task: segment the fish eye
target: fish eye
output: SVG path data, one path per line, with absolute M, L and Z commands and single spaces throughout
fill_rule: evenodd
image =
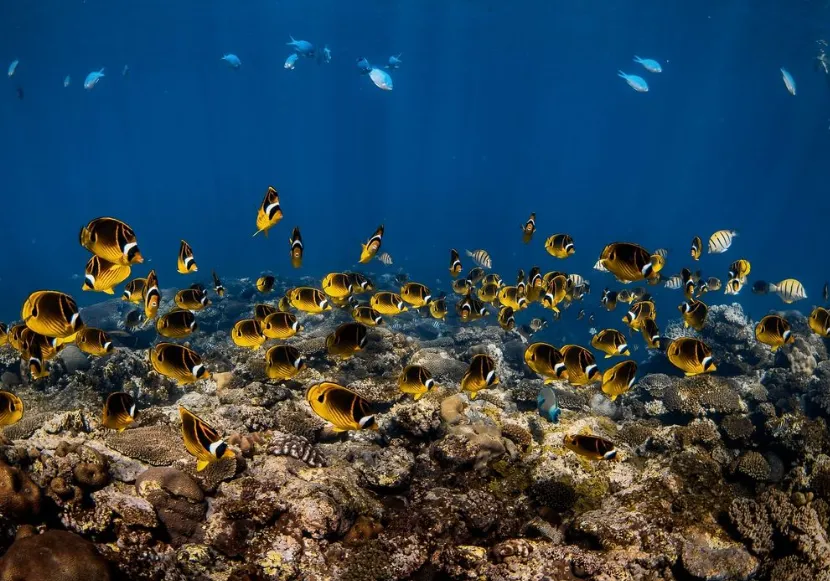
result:
M 325 399 L 325 394 L 320 394 L 317 399 L 320 404 L 324 403 Z

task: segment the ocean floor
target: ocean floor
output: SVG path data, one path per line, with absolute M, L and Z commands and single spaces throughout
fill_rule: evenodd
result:
M 409 313 L 370 331 L 367 347 L 345 362 L 327 356 L 324 338 L 349 317 L 347 310 L 300 317 L 305 330 L 287 341 L 307 357 L 308 368 L 284 385 L 268 381 L 264 372 L 264 349 L 244 350 L 230 343 L 228 328 L 249 313 L 256 299 L 223 299 L 197 315 L 200 329 L 188 342 L 202 357 L 213 378 L 182 387 L 148 369 L 146 347 L 156 338 L 154 329 L 122 337 L 114 354 L 92 360 L 70 345 L 53 360 L 50 377 L 33 384 L 21 372 L 19 356 L 9 346 L 0 349 L 0 381 L 23 400 L 27 410 L 21 422 L 2 430 L 0 461 L 0 581 L 137 580 L 339 580 L 730 581 L 735 580 L 830 581 L 830 363 L 825 343 L 808 329 L 804 316 L 787 313 L 798 339 L 775 354 L 757 342 L 739 305 L 711 307 L 703 337 L 719 359 L 717 374 L 684 379 L 659 353 L 640 363 L 637 384 L 614 403 L 595 386 L 575 388 L 562 381 L 554 384 L 563 412 L 555 425 L 538 414 L 535 401 L 543 383 L 522 362 L 527 343 L 488 320 L 463 326 L 439 324 Z M 323 380 L 345 384 L 375 405 L 380 430 L 333 433 L 304 400 L 305 387 Z M 222 435 L 237 455 L 199 471 L 182 443 L 178 404 L 201 416 Z M 114 390 L 137 394 L 138 421 L 120 434 L 100 426 L 103 400 Z M 473 354 L 486 353 L 496 361 L 500 383 L 471 399 L 458 386 Z M 615 461 L 592 461 L 563 447 L 563 435 L 589 432 L 614 442 L 619 452 Z M 421 364 L 431 370 L 437 386 L 417 401 L 399 391 L 397 377 L 405 364 Z M 82 311 L 87 324 L 115 330 L 129 306 L 115 299 Z M 681 333 L 677 322 L 667 332 Z

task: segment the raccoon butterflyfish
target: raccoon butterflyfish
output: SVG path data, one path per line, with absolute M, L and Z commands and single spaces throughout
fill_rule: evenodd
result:
M 608 312 L 612 311 L 616 308 L 618 295 L 617 291 L 612 291 L 605 287 L 601 299 L 601 303 Z
M 361 263 L 366 263 L 373 259 L 379 250 L 381 246 L 384 233 L 384 226 L 380 225 L 366 243 L 361 245 L 361 253 L 359 261 Z
M 517 275 L 516 282 L 516 286 L 519 296 L 525 296 L 527 289 L 527 284 L 525 272 L 523 269 L 519 269 Z
M 697 278 L 688 268 L 683 268 L 681 272 L 681 278 L 683 287 L 684 295 L 687 301 L 692 299 L 694 295 L 696 286 Z
M 263 275 L 257 279 L 255 284 L 258 291 L 263 294 L 268 293 L 272 291 L 275 283 L 275 277 L 271 275 Z
M 267 316 L 261 323 L 261 329 L 264 336 L 269 339 L 286 339 L 291 337 L 303 329 L 296 316 L 289 312 L 277 311 Z
M 31 377 L 35 381 L 50 375 L 45 363 L 46 359 L 43 354 L 41 348 L 40 343 L 36 342 L 31 342 L 23 346 L 22 357 L 27 363 Z
M 330 382 L 324 382 L 310 386 L 306 393 L 306 398 L 313 411 L 323 419 L 331 423 L 335 432 L 367 429 L 378 430 L 375 414 L 369 402 L 354 392 L 340 385 Z
M 290 244 L 290 256 L 292 267 L 297 268 L 301 267 L 302 263 L 304 248 L 300 231 L 298 227 L 294 227 L 292 234 L 289 240 Z
M 661 349 L 662 342 L 659 329 L 654 319 L 646 319 L 644 322 L 640 330 L 646 344 L 647 349 Z
M 408 308 L 400 295 L 387 291 L 381 291 L 373 295 L 370 300 L 370 306 L 382 315 L 392 316 L 397 315 L 408 310 Z
M 485 278 L 486 274 L 485 270 L 481 266 L 476 266 L 471 269 L 468 273 L 466 277 L 473 285 L 475 285 L 482 281 Z
M 415 282 L 408 282 L 400 288 L 400 295 L 402 299 L 414 308 L 420 308 L 427 305 L 431 300 L 432 298 L 430 290 L 425 285 Z
M 114 264 L 127 265 L 143 262 L 143 258 L 138 247 L 135 234 L 131 227 L 119 220 L 109 217 L 102 217 L 90 221 L 80 232 L 79 239 L 81 246 L 103 259 Z
M 271 186 L 269 186 L 257 213 L 256 222 L 257 231 L 252 235 L 255 236 L 261 232 L 268 236 L 268 230 L 274 226 L 282 219 L 283 215 L 280 205 L 278 192 Z
M 56 291 L 35 291 L 24 301 L 21 311 L 21 318 L 26 326 L 31 330 L 44 336 L 62 338 L 72 335 L 84 326 L 80 316 L 78 307 L 74 299 L 69 295 Z
M 604 329 L 595 334 L 591 341 L 591 345 L 596 349 L 605 353 L 605 358 L 610 358 L 616 356 L 626 356 L 630 355 L 625 337 L 618 331 L 614 329 Z
M 702 241 L 699 236 L 695 236 L 692 241 L 691 248 L 691 255 L 694 260 L 699 260 L 702 253 Z
M 133 303 L 140 303 L 142 300 L 142 296 L 146 285 L 147 279 L 145 278 L 135 278 L 127 283 L 122 295 L 122 300 Z
M 21 399 L 16 395 L 8 391 L 0 390 L 0 426 L 9 426 L 15 424 L 22 418 L 24 411 L 24 405 Z
M 530 270 L 528 276 L 528 282 L 530 287 L 538 288 L 542 288 L 543 284 L 543 279 L 540 268 L 537 266 L 533 266 Z
M 481 281 L 482 285 L 494 284 L 500 288 L 503 284 L 502 277 L 497 273 L 488 273 L 483 277 Z
M 340 325 L 330 334 L 326 337 L 326 344 L 327 350 L 330 355 L 345 359 L 353 355 L 358 351 L 364 348 L 368 339 L 368 330 L 366 326 L 358 322 L 348 322 Z
M 651 301 L 639 301 L 632 304 L 629 310 L 622 320 L 625 323 L 632 329 L 636 331 L 640 330 L 645 320 L 656 318 L 656 311 L 655 304 Z
M 490 303 L 495 302 L 498 296 L 499 290 L 500 290 L 498 284 L 494 283 L 487 284 L 483 284 L 476 292 L 476 296 L 483 302 Z
M 682 371 L 688 376 L 692 376 L 715 371 L 717 368 L 713 358 L 711 348 L 705 343 L 698 339 L 686 337 L 682 337 L 672 341 L 668 346 L 666 353 L 669 360 L 673 365 Z
M 461 273 L 462 269 L 462 265 L 459 254 L 456 249 L 451 249 L 450 264 L 449 270 L 452 277 L 455 278 Z
M 254 319 L 261 323 L 263 322 L 268 315 L 278 312 L 278 310 L 275 306 L 268 304 L 263 303 L 259 303 L 254 305 Z
M 219 297 L 223 297 L 226 291 L 221 281 L 215 271 L 212 271 L 212 276 L 214 284 L 214 290 Z
M 708 243 L 708 253 L 713 254 L 724 253 L 731 247 L 734 238 L 738 236 L 737 232 L 733 230 L 719 230 L 712 234 Z
M 25 359 L 27 352 L 33 352 L 36 346 L 38 354 L 38 357 L 44 361 L 51 360 L 69 343 L 73 342 L 77 336 L 77 333 L 66 338 L 62 339 L 52 337 L 48 337 L 35 332 L 27 328 L 22 331 L 20 340 L 21 350 Z
M 684 323 L 684 327 L 691 327 L 697 331 L 701 331 L 704 326 L 708 312 L 708 307 L 703 302 L 692 299 L 681 304 L 678 308 L 682 315 Z
M 656 277 L 665 264 L 665 259 L 655 254 L 651 254 L 642 247 L 636 244 L 623 242 L 616 242 L 606 246 L 602 252 L 600 258 L 602 265 L 622 282 L 629 282 L 652 278 Z
M 94 356 L 102 356 L 112 352 L 114 348 L 112 340 L 106 332 L 97 328 L 85 327 L 77 332 L 75 342 L 78 348 L 85 353 Z
M 776 352 L 780 347 L 787 343 L 793 343 L 795 339 L 790 324 L 782 317 L 778 315 L 767 315 L 758 322 L 755 327 L 755 336 L 758 341 L 771 347 L 772 352 Z
M 192 249 L 188 243 L 184 240 L 181 240 L 177 263 L 177 271 L 181 274 L 186 274 L 198 271 L 198 269 L 194 258 Z
M 178 291 L 174 298 L 175 304 L 180 308 L 195 311 L 199 311 L 211 305 L 212 303 L 208 297 L 206 292 L 191 288 Z
M 572 289 L 573 283 L 563 275 L 560 274 L 553 277 L 550 281 L 547 287 L 546 292 L 542 299 L 543 306 L 552 310 L 557 313 L 559 312 L 558 304 L 562 302 L 569 291 Z
M 371 280 L 361 273 L 355 272 L 348 272 L 349 279 L 352 286 L 352 294 L 362 294 L 375 291 L 375 288 Z
M 521 227 L 523 235 L 523 242 L 526 244 L 530 242 L 536 230 L 536 214 L 531 212 L 529 219 Z
M 417 365 L 408 365 L 403 370 L 399 378 L 399 388 L 404 393 L 413 395 L 415 402 L 430 390 L 434 388 L 435 383 L 431 373 L 427 368 Z
M 631 360 L 626 360 L 615 365 L 603 373 L 602 382 L 602 391 L 609 396 L 611 401 L 615 401 L 617 397 L 626 393 L 630 390 L 634 383 L 637 370 L 637 364 Z
M 601 379 L 601 373 L 591 352 L 583 347 L 576 345 L 564 345 L 560 351 L 563 357 L 562 366 L 557 369 L 559 378 L 563 379 L 562 369 L 567 370 L 567 381 L 575 386 L 582 386 L 587 385 Z
M 323 292 L 327 295 L 333 298 L 345 298 L 351 295 L 353 288 L 350 277 L 344 273 L 330 273 L 323 278 L 321 285 Z
M 4 323 L 0 322 L 0 347 L 8 343 L 8 326 Z
M 446 316 L 448 311 L 445 298 L 441 297 L 430 302 L 429 306 L 430 314 L 434 319 L 444 320 Z
M 568 373 L 564 366 L 564 361 L 562 353 L 552 345 L 540 342 L 529 345 L 525 351 L 524 355 L 524 359 L 529 368 L 534 372 L 542 376 L 546 384 L 553 382 L 555 379 L 568 380 Z
M 468 296 L 457 302 L 455 306 L 457 314 L 458 314 L 462 322 L 469 322 L 480 318 L 487 315 L 488 313 L 484 305 L 480 300 Z
M 353 309 L 351 314 L 354 320 L 367 326 L 367 327 L 371 327 L 383 325 L 383 320 L 380 313 L 370 306 L 358 306 Z
M 556 234 L 548 238 L 545 243 L 545 250 L 552 256 L 562 259 L 566 258 L 574 254 L 575 248 L 573 238 L 567 234 Z
M 461 278 L 453 281 L 452 286 L 453 292 L 461 296 L 469 296 L 472 291 L 474 287 L 472 282 L 466 278 Z
M 254 319 L 243 319 L 235 323 L 231 331 L 231 337 L 234 344 L 240 347 L 246 348 L 257 349 L 266 341 L 267 337 L 263 334 L 261 324 Z
M 810 328 L 819 335 L 826 338 L 830 335 L 830 311 L 822 307 L 816 307 L 811 313 L 808 320 Z
M 124 430 L 135 421 L 136 409 L 136 404 L 134 399 L 129 393 L 123 392 L 114 392 L 108 396 L 103 406 L 101 425 L 107 428 L 120 432 Z
M 500 307 L 497 318 L 499 326 L 506 331 L 511 331 L 515 326 L 515 322 L 514 309 L 510 306 L 504 305 Z
M 467 370 L 464 374 L 461 381 L 461 389 L 469 392 L 470 399 L 475 399 L 478 391 L 490 387 L 499 383 L 499 379 L 496 372 L 496 366 L 494 360 L 489 356 L 482 354 L 478 354 L 473 357 Z
M 565 447 L 570 450 L 584 457 L 594 460 L 614 460 L 617 456 L 618 452 L 613 443 L 605 439 L 596 436 L 580 434 L 570 435 L 565 434 L 563 442 Z
M 197 472 L 203 470 L 211 463 L 224 458 L 231 458 L 235 456 L 234 452 L 229 449 L 227 445 L 217 432 L 203 420 L 182 406 L 178 406 L 182 423 L 182 436 L 187 451 L 197 459 Z
M 109 262 L 95 255 L 93 255 L 86 264 L 83 283 L 82 290 L 103 292 L 107 294 L 114 294 L 113 288 L 128 278 L 132 268 L 128 265 L 121 265 Z
M 6 334 L 8 344 L 16 351 L 22 352 L 23 348 L 23 333 L 29 328 L 24 324 L 17 324 L 9 328 Z
M 161 298 L 158 284 L 158 280 L 156 275 L 155 270 L 151 270 L 147 277 L 147 280 L 143 294 L 143 299 L 145 322 L 153 320 L 157 315 Z
M 497 297 L 498 301 L 501 305 L 510 307 L 515 311 L 521 310 L 527 308 L 528 304 L 526 297 L 520 295 L 518 287 L 514 286 L 505 286 L 500 289 Z
M 210 374 L 202 363 L 202 359 L 196 352 L 185 346 L 172 343 L 161 342 L 156 344 L 149 349 L 149 359 L 154 370 L 160 374 L 175 380 L 181 385 L 193 383 L 198 380 L 210 378 Z
M 728 277 L 730 279 L 738 279 L 744 282 L 751 271 L 751 263 L 745 259 L 739 259 L 732 263 L 729 268 Z
M 192 311 L 178 307 L 176 307 L 169 312 L 159 317 L 156 323 L 157 332 L 163 337 L 180 339 L 188 336 L 197 330 L 198 326 L 195 316 Z
M 288 294 L 290 303 L 293 307 L 301 311 L 316 314 L 331 310 L 331 306 L 324 293 L 319 289 L 311 287 L 297 287 L 290 290 Z
M 265 356 L 265 365 L 266 375 L 271 379 L 281 381 L 285 381 L 293 378 L 306 367 L 305 360 L 297 348 L 289 345 L 277 345 L 268 349 Z

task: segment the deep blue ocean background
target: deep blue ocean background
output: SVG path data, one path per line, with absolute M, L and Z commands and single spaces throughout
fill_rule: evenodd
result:
M 76 243 L 80 227 L 92 218 L 111 214 L 133 225 L 146 261 L 132 270 L 137 277 L 156 267 L 162 287 L 185 286 L 198 279 L 174 272 L 180 238 L 190 241 L 205 282 L 213 267 L 225 278 L 273 273 L 294 276 L 287 254 L 291 227 L 300 226 L 307 247 L 302 275 L 354 268 L 362 243 L 379 223 L 387 226 L 383 249 L 395 258 L 393 268 L 372 263 L 373 272 L 403 270 L 434 288 L 448 287 L 448 248 L 487 248 L 496 269 L 512 282 L 518 267 L 583 273 L 594 285 L 585 310 L 598 312 L 602 286 L 620 286 L 591 269 L 605 243 L 622 239 L 671 250 L 667 274 L 687 266 L 690 238 L 727 227 L 741 231 L 731 251 L 721 256 L 705 256 L 696 266 L 725 280 L 728 265 L 740 256 L 752 261 L 751 281 L 799 277 L 811 298 L 797 305 L 804 311 L 819 302 L 827 268 L 830 154 L 830 84 L 813 67 L 818 38 L 830 39 L 830 9 L 825 2 L 762 0 L 679 2 L 652 0 L 601 2 L 458 0 L 304 0 L 262 1 L 4 0 L 0 5 L 0 63 L 21 59 L 15 77 L 0 79 L 0 151 L 3 222 L 0 250 L 0 320 L 14 320 L 27 293 L 45 287 L 71 292 L 83 305 L 107 297 L 79 290 L 87 252 Z M 269 183 L 279 189 L 285 217 L 268 238 L 252 236 L 256 210 Z M 301 59 L 294 71 L 283 70 L 290 35 L 332 48 L 333 60 L 328 66 Z M 392 92 L 379 91 L 354 65 L 361 55 L 378 64 L 402 52 Z M 577 254 L 563 263 L 544 253 L 545 237 L 566 231 L 576 239 Z M 777 296 L 753 297 L 746 288 L 738 299 L 757 317 L 783 305 Z M 638 94 L 616 76 L 619 69 L 646 77 L 651 92 Z M 522 245 L 519 227 L 534 210 L 540 228 L 531 246 Z M 659 59 L 665 72 L 655 76 L 631 61 L 634 55 Z M 106 75 L 92 91 L 83 90 L 84 76 L 104 66 Z M 798 81 L 797 97 L 786 91 L 778 68 L 784 66 Z M 670 318 L 681 294 L 659 290 Z M 229 51 L 239 56 L 243 66 L 235 71 L 219 59 Z M 595 326 L 619 321 L 619 312 L 601 317 Z M 709 304 L 732 299 L 719 294 Z

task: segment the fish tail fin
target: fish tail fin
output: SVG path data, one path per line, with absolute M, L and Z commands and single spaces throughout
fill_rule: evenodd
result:
M 109 295 L 113 295 L 114 293 L 114 292 L 113 288 L 111 288 L 103 290 L 104 293 Z
M 640 63 L 642 60 L 639 56 L 635 55 L 633 59 L 634 62 Z
M 197 472 L 201 472 L 202 471 L 208 466 L 209 462 L 206 460 L 198 460 L 197 463 L 197 469 L 196 467 Z
M 619 77 L 626 78 L 627 75 L 622 70 L 618 70 L 618 75 Z

